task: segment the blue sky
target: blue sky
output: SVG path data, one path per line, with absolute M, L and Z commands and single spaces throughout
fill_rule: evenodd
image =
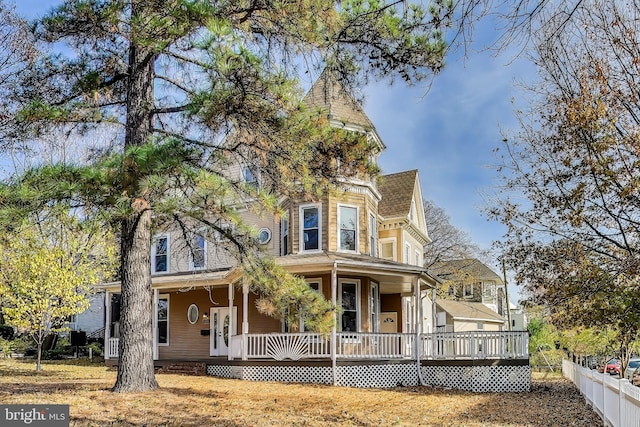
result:
M 524 60 L 514 60 L 514 50 L 495 57 L 493 52 L 481 49 L 497 35 L 493 22 L 486 20 L 475 26 L 473 45 L 465 58 L 448 58 L 446 67 L 434 80 L 428 92 L 425 85 L 408 87 L 398 80 L 392 87 L 385 81 L 366 87 L 364 108 L 388 148 L 379 160 L 384 174 L 418 168 L 424 197 L 432 200 L 447 212 L 453 225 L 468 233 L 481 248 L 488 249 L 493 242 L 502 238 L 504 229 L 500 224 L 489 222 L 481 211 L 491 201 L 486 196 L 494 193 L 497 182 L 493 149 L 499 146 L 502 138 L 501 131 L 517 131 L 511 100 L 519 101 L 523 95 L 516 82 L 531 80 L 535 71 L 532 65 Z M 18 0 L 17 11 L 28 18 L 38 17 L 60 2 L 56 0 Z M 517 289 L 510 287 L 513 300 L 517 300 Z

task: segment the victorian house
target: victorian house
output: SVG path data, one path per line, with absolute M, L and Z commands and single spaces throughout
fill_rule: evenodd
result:
M 154 353 L 158 366 L 168 367 L 190 364 L 210 375 L 257 380 L 327 383 L 363 387 L 390 387 L 398 385 L 439 384 L 451 376 L 451 366 L 440 362 L 451 357 L 443 353 L 434 329 L 433 294 L 442 281 L 423 268 L 423 246 L 429 242 L 424 215 L 418 170 L 382 175 L 376 179 L 354 178 L 343 180 L 340 193 L 316 201 L 283 200 L 286 215 L 279 217 L 249 217 L 259 232 L 259 240 L 287 271 L 304 278 L 311 288 L 322 294 L 339 308 L 332 333 L 327 336 L 305 330 L 304 323 L 292 327 L 282 320 L 262 315 L 255 306 L 258 296 L 252 293 L 241 269 L 216 249 L 216 242 L 198 236 L 192 246 L 197 250 L 185 251 L 179 234 L 168 231 L 154 236 L 152 258 L 152 286 L 156 303 Z M 385 147 L 375 128 L 358 103 L 337 84 L 320 78 L 306 96 L 306 102 L 326 113 L 332 125 L 367 135 L 383 151 Z M 118 282 L 102 285 L 107 293 L 105 344 L 107 363 L 114 364 L 118 360 L 119 286 Z M 482 358 L 509 359 L 518 363 L 507 364 L 510 371 L 527 369 L 526 336 L 495 337 L 495 352 L 482 354 Z M 487 390 L 519 391 L 529 388 L 528 375 L 516 375 L 513 384 L 486 385 Z M 469 351 L 455 354 L 460 366 L 479 356 Z M 237 172 L 247 180 L 255 179 L 254 175 L 240 167 Z M 465 383 L 451 386 L 472 389 L 473 377 Z M 513 344 L 506 348 L 505 338 Z

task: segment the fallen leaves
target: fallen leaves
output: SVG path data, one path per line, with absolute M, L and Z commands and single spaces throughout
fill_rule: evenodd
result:
M 51 362 L 44 365 L 44 375 L 35 376 L 27 374 L 33 363 L 10 360 L 0 360 L 0 400 L 5 404 L 15 403 L 30 404 L 70 404 L 71 426 L 231 426 L 478 426 L 514 427 L 519 426 L 586 426 L 601 425 L 600 418 L 588 407 L 572 383 L 558 376 L 534 377 L 530 393 L 476 393 L 427 387 L 414 387 L 387 389 L 359 389 L 311 384 L 286 384 L 164 374 L 156 375 L 161 388 L 147 393 L 114 394 L 109 390 L 115 382 L 115 372 L 99 365 L 77 366 Z

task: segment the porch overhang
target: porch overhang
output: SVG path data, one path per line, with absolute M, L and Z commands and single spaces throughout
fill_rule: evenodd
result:
M 439 280 L 430 274 L 422 267 L 399 263 L 365 255 L 324 251 L 305 254 L 295 254 L 277 258 L 276 261 L 288 271 L 293 274 L 329 274 L 336 266 L 338 274 L 366 275 L 380 284 L 381 293 L 399 293 L 404 294 L 412 292 L 415 280 L 419 279 L 421 290 L 436 288 Z

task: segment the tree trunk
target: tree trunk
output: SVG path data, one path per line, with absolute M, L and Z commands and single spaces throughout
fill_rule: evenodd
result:
M 132 214 L 122 221 L 121 246 L 121 332 L 119 343 L 119 353 L 118 376 L 112 391 L 119 392 L 135 392 L 152 390 L 158 388 L 154 373 L 153 350 L 153 303 L 150 264 L 152 209 L 144 195 L 140 193 L 138 168 L 134 160 L 125 158 L 123 169 L 124 178 L 123 182 L 124 190 L 131 200 Z M 131 22 L 140 22 L 140 27 L 132 23 L 129 53 L 125 141 L 124 150 L 149 143 L 152 135 L 153 125 L 155 62 L 157 56 L 150 47 L 143 45 L 148 39 L 144 33 L 144 25 L 148 25 L 149 17 L 153 12 L 144 0 L 132 0 L 131 5 Z
M 122 270 L 121 277 L 121 306 L 118 375 L 113 391 L 118 392 L 135 392 L 152 390 L 158 388 L 155 377 L 153 355 L 153 299 L 150 274 L 151 210 L 144 210 L 136 220 L 124 220 L 122 226 L 121 249 Z

